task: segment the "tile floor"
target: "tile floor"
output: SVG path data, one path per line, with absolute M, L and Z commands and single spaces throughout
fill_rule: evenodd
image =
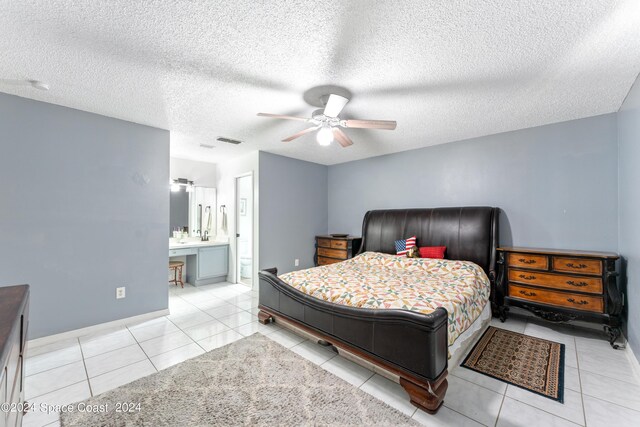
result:
M 264 334 L 307 359 L 396 408 L 424 425 L 435 426 L 629 426 L 640 426 L 640 385 L 624 352 L 612 350 L 602 336 L 592 331 L 566 326 L 555 326 L 530 319 L 513 317 L 503 324 L 494 320 L 493 325 L 566 344 L 565 403 L 561 404 L 460 367 L 450 369 L 449 386 L 444 405 L 436 415 L 430 415 L 414 408 L 400 386 L 337 355 L 333 352 L 273 324 L 266 326 L 257 323 L 257 294 L 243 285 L 224 283 L 200 287 L 170 288 L 170 315 L 137 324 L 133 324 L 81 337 L 30 348 L 25 368 L 27 399 L 35 404 L 61 405 L 86 399 L 257 332 Z M 24 426 L 58 426 L 58 413 L 31 412 L 24 419 Z

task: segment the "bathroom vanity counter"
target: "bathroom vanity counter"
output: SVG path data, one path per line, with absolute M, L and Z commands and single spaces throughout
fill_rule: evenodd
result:
M 186 281 L 194 286 L 198 286 L 225 281 L 226 280 L 229 268 L 229 244 L 225 242 L 215 241 L 194 241 L 183 243 L 170 243 L 169 250 L 169 257 L 186 257 Z
M 224 245 L 228 246 L 229 244 L 228 242 L 220 241 L 201 241 L 188 241 L 184 243 L 176 243 L 170 242 L 169 246 L 169 250 L 185 249 L 190 248 L 196 248 L 212 246 L 224 246 Z

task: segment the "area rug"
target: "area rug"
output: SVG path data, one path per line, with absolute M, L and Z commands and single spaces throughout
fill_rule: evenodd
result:
M 235 426 L 239 425 L 262 426 L 375 426 L 418 425 L 415 421 L 393 408 L 262 335 L 255 334 L 248 337 L 74 405 L 74 412 L 62 413 L 61 426 Z M 96 408 L 96 413 L 78 412 L 82 408 Z M 117 411 L 118 403 L 123 410 L 123 403 L 128 403 L 125 412 Z
M 543 396 L 563 403 L 564 377 L 564 358 L 565 346 L 562 344 L 494 327 L 489 327 L 461 365 L 472 370 Z

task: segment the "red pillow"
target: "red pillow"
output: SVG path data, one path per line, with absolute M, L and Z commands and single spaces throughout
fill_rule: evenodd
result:
M 444 255 L 446 250 L 446 246 L 433 246 L 431 247 L 420 247 L 419 250 L 420 256 L 421 258 L 444 259 Z

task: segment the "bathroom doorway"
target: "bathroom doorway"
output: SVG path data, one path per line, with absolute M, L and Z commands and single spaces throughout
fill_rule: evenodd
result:
M 253 245 L 254 237 L 253 233 L 254 211 L 253 188 L 253 174 L 249 173 L 244 175 L 236 177 L 235 187 L 236 201 L 236 255 L 235 259 L 236 263 L 236 281 L 251 287 L 253 283 Z

